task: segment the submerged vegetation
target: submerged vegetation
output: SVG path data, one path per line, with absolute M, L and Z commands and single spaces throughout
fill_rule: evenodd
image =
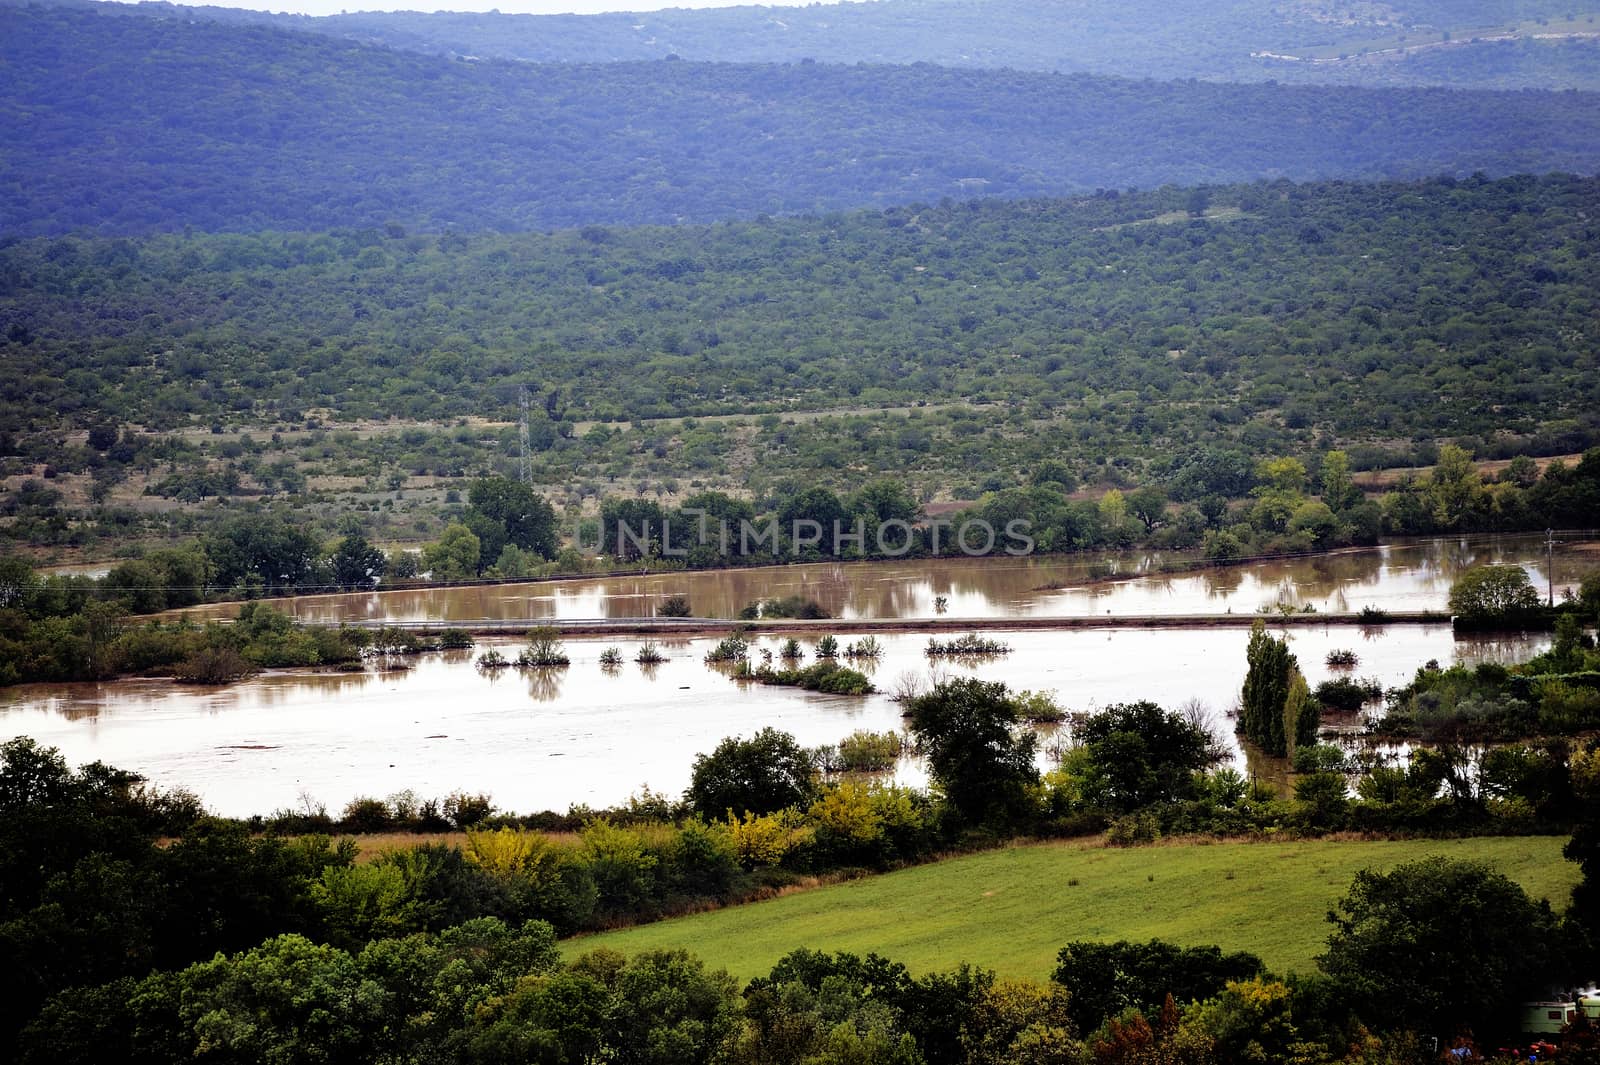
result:
M 766 685 L 793 687 L 830 694 L 851 695 L 870 695 L 877 690 L 865 675 L 829 660 L 821 660 L 808 667 L 795 666 L 791 668 L 775 669 L 768 665 L 751 668 L 748 662 L 734 675 L 740 679 L 750 679 Z
M 563 667 L 570 665 L 570 660 L 561 641 L 559 630 L 550 626 L 540 626 L 529 630 L 526 636 L 527 643 L 515 660 L 514 665 L 519 668 L 540 668 Z
M 1003 655 L 1011 651 L 1010 646 L 1003 641 L 981 636 L 976 633 L 970 633 L 945 640 L 930 636 L 925 652 L 930 657 L 987 657 Z

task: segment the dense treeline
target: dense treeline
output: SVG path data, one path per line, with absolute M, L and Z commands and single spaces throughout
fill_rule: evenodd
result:
M 1436 173 L 1589 171 L 1600 157 L 1600 112 L 1590 95 L 1171 83 L 928 66 L 747 66 L 682 62 L 575 65 L 456 61 L 255 26 L 119 17 L 74 10 L 0 7 L 0 86 L 13 130 L 0 169 L 0 232 L 316 229 L 357 226 L 518 230 L 589 224 L 702 221 L 970 196 L 1040 196 L 1115 187 L 1288 178 L 1411 178 Z
M 1597 270 L 1592 248 L 1600 181 L 1560 177 L 1367 186 L 1270 184 L 1078 201 L 970 204 L 672 230 L 592 228 L 549 236 L 407 236 L 383 231 L 13 242 L 0 251 L 0 351 L 7 361 L 4 426 L 10 432 L 115 416 L 160 427 L 199 417 L 256 419 L 316 408 L 351 417 L 439 419 L 470 414 L 513 415 L 519 384 L 535 394 L 534 446 L 557 449 L 574 420 L 961 400 L 998 407 L 968 411 L 962 465 L 1006 445 L 984 430 L 996 418 L 1013 418 L 1048 451 L 1103 450 L 1102 458 L 1145 447 L 1231 439 L 1257 451 L 1324 432 L 1341 439 L 1515 434 L 1594 428 Z M 882 418 L 871 427 L 903 451 L 924 451 L 915 425 Z
M 1600 526 L 1600 449 L 1591 449 L 1574 465 L 1517 458 L 1496 474 L 1481 474 L 1464 450 L 1448 444 L 1425 475 L 1404 478 L 1374 499 L 1355 486 L 1349 455 L 1337 450 L 1300 459 L 1249 460 L 1238 450 L 1202 448 L 1161 467 L 1144 486 L 1126 493 L 1112 488 L 1097 499 L 1072 498 L 1076 473 L 1053 459 L 1026 472 L 1027 485 L 989 492 L 963 510 L 931 518 L 903 481 L 880 477 L 849 493 L 791 480 L 752 500 L 714 491 L 694 492 L 672 506 L 644 497 L 603 496 L 594 517 L 569 509 L 567 523 L 544 497 L 526 484 L 495 476 L 473 480 L 465 502 L 444 507 L 448 525 L 418 552 L 380 550 L 368 540 L 359 521 L 346 515 L 333 538 L 278 510 L 260 509 L 217 520 L 198 542 L 146 552 L 112 567 L 105 577 L 38 576 L 24 559 L 0 557 L 0 631 L 33 666 L 5 674 L 10 680 L 100 676 L 88 651 L 61 656 L 119 614 L 149 614 L 212 600 L 480 579 L 520 579 L 608 572 L 618 568 L 689 569 L 811 560 L 1029 554 L 1145 547 L 1184 553 L 1162 563 L 1170 570 L 1377 542 L 1383 536 Z M 24 481 L 15 496 L 33 500 L 12 510 L 12 535 L 64 516 L 41 482 Z M 1295 730 L 1272 713 L 1250 718 L 1253 739 L 1275 752 Z M 771 600 L 740 616 L 823 616 L 813 602 Z M 1510 610 L 1459 605 L 1453 595 L 1450 609 L 1467 623 L 1506 621 Z M 680 596 L 660 604 L 662 612 L 686 617 L 695 607 Z M 107 672 L 166 666 L 187 656 L 175 651 L 162 661 L 111 668 Z M 1272 690 L 1288 685 L 1295 671 L 1287 660 Z M 1540 626 L 1551 618 L 1509 618 Z
M 57 754 L 20 739 L 0 747 L 1 974 L 10 1008 L 0 1047 L 15 1039 L 24 1061 L 172 1061 L 202 1049 L 250 1060 L 297 1059 L 308 1045 L 365 1060 L 522 1061 L 534 1046 L 559 1059 L 609 1050 L 621 1060 L 689 1062 L 1108 1062 L 1241 1060 L 1239 1048 L 1295 1045 L 1297 1061 L 1419 1062 L 1407 1030 L 1454 1037 L 1460 1025 L 1515 1032 L 1514 1003 L 1571 984 L 1590 961 L 1591 883 L 1564 922 L 1487 868 L 1436 859 L 1358 878 L 1336 911 L 1322 974 L 1272 981 L 1253 957 L 1157 944 L 1067 944 L 1051 988 L 1004 984 L 971 967 L 914 979 L 888 961 L 796 953 L 744 990 L 681 954 L 557 956 L 552 934 L 742 897 L 795 871 L 866 864 L 879 869 L 951 845 L 1028 830 L 1077 806 L 1117 817 L 1114 842 L 1150 840 L 1161 828 L 1235 832 L 1277 809 L 1271 831 L 1339 828 L 1346 810 L 1409 811 L 1416 828 L 1530 823 L 1533 791 L 1553 816 L 1581 821 L 1568 852 L 1590 876 L 1600 754 L 1583 746 L 1484 762 L 1480 796 L 1461 793 L 1430 751 L 1415 751 L 1412 767 L 1352 804 L 1310 785 L 1292 803 L 1274 799 L 1230 770 L 1216 770 L 1203 728 L 1148 703 L 1111 707 L 1088 721 L 1060 769 L 1040 780 L 1018 726 L 1023 706 L 1000 685 L 962 679 L 908 700 L 910 729 L 930 755 L 935 795 L 817 777 L 808 754 L 771 729 L 699 758 L 685 806 L 646 794 L 615 821 L 589 813 L 576 836 L 562 839 L 494 820 L 482 800 L 351 802 L 342 827 L 376 831 L 399 820 L 475 825 L 462 847 L 426 843 L 355 863 L 355 846 L 320 835 L 252 835 L 244 825 L 207 819 L 191 796 L 148 790 L 135 777 L 98 764 L 70 771 Z M 274 831 L 316 832 L 334 825 L 304 812 L 275 818 Z M 1180 1058 L 1146 1056 L 1169 1041 L 1187 1048 Z M 1427 949 L 1438 963 L 1418 972 L 1415 950 Z
M 681 58 L 728 62 L 790 62 L 807 59 L 832 62 L 913 63 L 1095 73 L 1138 77 L 1359 84 L 1574 88 L 1600 88 L 1600 49 L 1581 41 L 1559 44 L 1532 36 L 1594 31 L 1592 0 L 1525 0 L 1514 5 L 1407 0 L 1374 8 L 1326 2 L 1274 8 L 1197 0 L 1076 3 L 1068 7 L 1017 0 L 880 0 L 876 2 L 786 7 L 779 13 L 757 6 L 727 9 L 537 16 L 455 12 L 356 12 L 316 18 L 152 3 L 93 5 L 98 12 L 254 22 L 420 51 L 538 61 L 589 62 Z M 1361 59 L 1362 52 L 1450 43 L 1408 56 L 1385 54 Z M 1524 36 L 1517 42 L 1486 42 L 1477 38 L 1516 29 Z M 1294 62 L 1258 53 L 1330 59 L 1348 55 L 1344 62 Z

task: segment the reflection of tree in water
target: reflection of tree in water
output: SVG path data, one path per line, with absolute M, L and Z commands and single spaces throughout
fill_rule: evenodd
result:
M 647 662 L 640 662 L 636 664 L 641 676 L 647 680 L 652 682 L 658 679 L 661 667 L 659 663 Z
M 1547 634 L 1521 633 L 1499 633 L 1456 638 L 1454 655 L 1456 662 L 1465 665 L 1476 665 L 1487 661 L 1509 665 L 1528 660 L 1547 648 L 1552 640 Z
M 1204 580 L 1207 595 L 1211 598 L 1228 598 L 1237 592 L 1242 585 L 1244 577 L 1243 567 L 1233 566 L 1226 566 L 1205 571 Z
M 875 676 L 880 666 L 880 658 L 874 657 L 846 657 L 841 654 L 837 660 L 842 665 L 869 677 Z
M 560 698 L 561 686 L 565 670 L 556 666 L 555 668 L 530 668 L 521 671 L 526 681 L 530 697 L 539 702 L 550 702 Z
M 1241 736 L 1238 741 L 1245 760 L 1246 775 L 1250 780 L 1268 784 L 1275 788 L 1280 796 L 1286 797 L 1292 794 L 1289 782 L 1290 764 L 1288 759 L 1269 756 Z

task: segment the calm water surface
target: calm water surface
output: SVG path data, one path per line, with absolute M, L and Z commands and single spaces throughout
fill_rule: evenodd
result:
M 855 699 L 740 684 L 701 662 L 711 640 L 694 639 L 664 645 L 671 660 L 650 670 L 631 663 L 609 673 L 598 664 L 605 640 L 569 640 L 569 669 L 484 676 L 467 653 L 423 655 L 408 672 L 353 674 L 276 672 L 219 690 L 188 688 L 160 680 L 0 689 L 0 738 L 24 733 L 61 749 L 73 764 L 96 759 L 144 773 L 161 786 L 189 786 L 220 814 L 245 815 L 298 806 L 306 796 L 336 812 L 351 798 L 412 789 L 426 798 L 460 790 L 489 793 L 500 807 L 520 811 L 615 804 L 643 785 L 673 794 L 687 786 L 692 759 L 726 737 L 770 725 L 794 733 L 806 746 L 835 742 L 856 729 L 900 729 L 900 711 L 887 693 Z M 1003 659 L 941 666 L 948 673 L 1003 680 L 1013 687 L 1054 690 L 1071 709 L 1089 711 L 1119 701 L 1149 698 L 1170 707 L 1198 697 L 1220 712 L 1233 704 L 1245 670 L 1246 629 L 1108 630 L 1001 634 L 1015 649 Z M 1291 645 L 1313 686 L 1330 675 L 1322 660 L 1334 647 L 1353 647 L 1362 659 L 1354 674 L 1396 685 L 1427 660 L 1524 659 L 1544 646 L 1543 638 L 1456 641 L 1446 625 L 1368 629 L 1340 626 L 1294 629 Z M 886 652 L 873 672 L 877 686 L 891 692 L 904 674 L 929 675 L 925 634 L 881 636 Z M 922 780 L 922 768 L 909 759 L 897 774 L 906 783 Z M 619 644 L 631 659 L 639 644 L 635 641 Z M 756 644 L 776 651 L 776 639 Z
M 1163 560 L 1159 555 L 931 559 L 872 563 L 822 564 L 306 597 L 278 602 L 302 620 L 327 623 L 356 620 L 465 623 L 480 620 L 625 618 L 651 616 L 667 595 L 686 594 L 696 616 L 730 618 L 752 601 L 798 594 L 813 598 L 839 618 L 931 618 L 937 616 L 936 597 L 946 599 L 945 614 L 955 618 L 1130 616 L 1158 614 L 1251 614 L 1276 603 L 1313 606 L 1320 612 L 1356 611 L 1367 605 L 1393 611 L 1444 609 L 1452 579 L 1467 567 L 1485 563 L 1522 563 L 1541 591 L 1547 586 L 1542 536 L 1480 537 L 1435 539 L 1306 558 L 1268 561 L 1174 576 L 1154 573 Z M 1600 566 L 1600 544 L 1585 541 L 1562 544 L 1555 557 L 1556 595 L 1574 585 L 1585 570 Z M 237 605 L 219 604 L 195 610 L 201 616 L 232 617 Z M 1108 569 L 1132 579 L 1093 582 Z

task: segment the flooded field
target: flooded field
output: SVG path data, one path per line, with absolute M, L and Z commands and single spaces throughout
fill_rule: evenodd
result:
M 675 794 L 687 785 L 692 759 L 726 737 L 769 725 L 792 732 L 806 745 L 833 743 L 857 729 L 900 729 L 900 710 L 890 697 L 903 675 L 929 675 L 925 634 L 881 636 L 886 653 L 871 672 L 881 694 L 854 699 L 742 684 L 702 663 L 712 639 L 665 644 L 670 660 L 650 669 L 630 662 L 610 672 L 598 664 L 607 640 L 569 640 L 570 668 L 484 676 L 465 652 L 421 656 L 407 672 L 357 674 L 278 672 L 222 689 L 185 688 L 162 680 L 0 689 L 0 738 L 23 733 L 62 750 L 73 764 L 97 759 L 144 773 L 160 785 L 192 787 L 216 813 L 244 816 L 317 801 L 336 813 L 352 796 L 386 796 L 407 788 L 429 797 L 460 790 L 489 793 L 500 807 L 520 811 L 615 804 L 642 786 Z M 1197 697 L 1220 714 L 1232 706 L 1245 672 L 1246 629 L 1110 630 L 1002 633 L 1014 651 L 1001 659 L 941 665 L 942 671 L 1004 681 L 1014 688 L 1054 690 L 1072 710 L 1087 711 L 1120 701 L 1151 699 L 1170 707 Z M 1399 684 L 1425 660 L 1519 660 L 1542 649 L 1544 638 L 1456 641 L 1447 625 L 1370 628 L 1343 626 L 1295 628 L 1291 644 L 1313 686 L 1330 675 L 1323 658 L 1333 648 L 1350 647 L 1362 658 L 1354 674 Z M 921 767 L 907 759 L 898 777 L 919 782 Z M 638 643 L 618 643 L 630 660 Z M 756 644 L 775 651 L 776 640 Z
M 1071 617 L 1253 613 L 1281 603 L 1322 612 L 1359 611 L 1364 605 L 1391 611 L 1444 610 L 1452 579 L 1468 566 L 1489 563 L 1521 563 L 1541 590 L 1547 588 L 1546 555 L 1542 536 L 1473 537 L 1436 539 L 1301 558 L 1272 560 L 1181 574 L 1158 573 L 1166 559 L 1156 554 L 907 560 L 903 562 L 823 564 L 316 596 L 277 601 L 304 622 L 362 621 L 467 623 L 483 620 L 571 620 L 649 617 L 669 595 L 686 595 L 697 617 L 732 618 L 749 602 L 798 594 L 816 600 L 836 617 L 877 619 Z M 1555 555 L 1555 593 L 1574 586 L 1583 572 L 1600 565 L 1599 545 L 1586 541 L 1560 544 Z M 200 616 L 231 618 L 237 606 L 223 603 L 194 610 Z

